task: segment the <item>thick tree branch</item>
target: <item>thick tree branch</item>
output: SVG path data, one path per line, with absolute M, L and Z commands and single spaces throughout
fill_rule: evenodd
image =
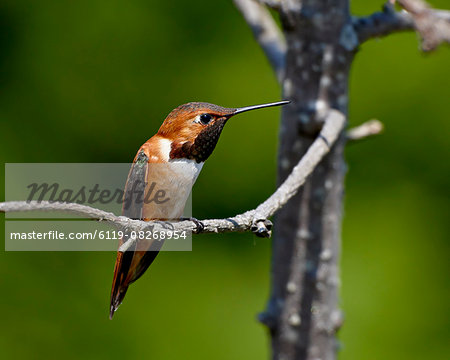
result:
M 405 11 L 397 12 L 391 3 L 385 3 L 381 12 L 377 12 L 369 16 L 359 17 L 353 17 L 353 25 L 358 36 L 359 42 L 362 43 L 372 38 L 381 37 L 388 35 L 395 32 L 414 30 L 414 19 Z
M 353 25 L 358 36 L 359 42 L 362 43 L 369 39 L 388 35 L 395 32 L 415 30 L 422 36 L 422 50 L 427 51 L 433 50 L 442 42 L 450 42 L 450 12 L 443 10 L 436 10 L 429 8 L 427 4 L 420 0 L 398 0 L 399 5 L 403 7 L 403 11 L 397 12 L 392 3 L 386 3 L 383 7 L 382 12 L 378 12 L 366 17 L 353 17 Z
M 272 17 L 269 11 L 260 3 L 256 0 L 233 0 L 236 6 L 242 14 L 251 29 L 256 40 L 260 45 L 263 50 L 276 74 L 278 80 L 281 81 L 283 77 L 285 65 L 285 60 L 286 46 L 284 38 L 279 28 Z
M 344 115 L 336 110 L 330 110 L 322 130 L 305 155 L 295 167 L 290 175 L 286 180 L 269 198 L 254 209 L 227 219 L 210 219 L 201 221 L 204 226 L 203 233 L 235 232 L 251 230 L 261 237 L 270 237 L 271 223 L 267 219 L 283 206 L 298 190 L 322 159 L 329 151 L 343 129 L 345 121 Z M 52 211 L 60 211 L 86 217 L 92 219 L 105 222 L 121 229 L 140 231 L 151 229 L 155 231 L 166 229 L 195 232 L 197 225 L 192 221 L 167 222 L 161 221 L 155 221 L 149 222 L 133 220 L 123 216 L 117 216 L 111 213 L 84 205 L 72 203 L 14 201 L 0 203 L 0 212 Z M 134 241 L 130 239 L 121 247 L 120 251 L 126 251 Z

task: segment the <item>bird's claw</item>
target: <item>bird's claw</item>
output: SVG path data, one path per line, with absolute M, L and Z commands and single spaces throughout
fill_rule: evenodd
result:
M 197 234 L 201 233 L 204 229 L 204 224 L 200 221 L 197 219 L 193 217 L 190 217 L 186 218 L 182 218 L 181 220 L 193 221 L 196 226 L 195 230 L 193 231 L 196 235 Z

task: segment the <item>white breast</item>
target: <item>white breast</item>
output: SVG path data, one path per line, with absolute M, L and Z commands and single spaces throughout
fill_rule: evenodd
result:
M 194 160 L 186 159 L 170 159 L 171 141 L 167 139 L 160 139 L 160 145 L 161 153 L 163 160 L 169 163 L 169 168 L 177 175 L 178 181 L 190 183 L 192 187 L 199 174 L 203 166 L 204 162 L 198 163 Z
M 198 163 L 194 160 L 186 159 L 176 159 L 168 161 L 169 163 L 179 179 L 179 181 L 194 184 L 203 166 L 204 162 Z
M 166 179 L 165 183 L 167 196 L 170 197 L 170 201 L 167 203 L 168 207 L 166 209 L 168 218 L 176 219 L 182 216 L 187 200 L 191 192 L 193 186 L 202 168 L 203 163 L 196 163 L 195 161 L 186 159 L 179 159 L 168 162 L 170 163 L 163 165 L 167 168 L 169 175 Z
M 150 206 L 146 212 L 148 218 L 162 218 L 175 219 L 181 217 L 187 200 L 191 192 L 193 186 L 203 166 L 204 162 L 198 163 L 194 160 L 184 159 L 169 159 L 170 149 L 170 141 L 162 138 L 161 143 L 162 154 L 167 162 L 163 163 L 152 164 L 149 168 L 150 178 L 156 182 L 158 189 L 162 189 L 166 194 L 166 198 L 170 198 L 170 201 L 158 206 Z

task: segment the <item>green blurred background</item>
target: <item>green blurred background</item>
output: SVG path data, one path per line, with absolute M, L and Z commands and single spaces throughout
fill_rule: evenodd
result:
M 187 101 L 206 101 L 226 106 L 243 106 L 279 99 L 279 89 L 269 67 L 248 28 L 231 1 L 155 1 L 133 0 L 48 1 L 4 0 L 0 3 L 0 150 L 4 162 L 130 162 L 139 146 L 155 133 L 169 110 Z M 355 125 L 374 117 L 384 121 L 386 130 L 383 136 L 347 148 L 348 171 L 343 232 L 341 305 L 345 313 L 345 324 L 339 335 L 342 345 L 339 359 L 449 359 L 449 204 L 450 52 L 446 47 L 429 56 L 419 53 L 416 34 L 397 34 L 365 44 L 355 59 L 351 79 L 350 124 Z M 131 289 L 113 321 L 108 321 L 108 303 L 115 253 L 0 253 L 0 282 L 1 296 L 0 347 L 3 359 L 79 358 L 224 359 L 266 359 L 270 351 L 266 331 L 254 318 L 264 308 L 269 292 L 270 241 L 245 234 L 195 236 L 193 253 L 161 253 L 148 273 Z M 229 216 L 254 207 L 274 190 L 279 109 L 271 109 L 240 116 L 228 124 L 211 159 L 205 167 L 194 189 L 194 215 L 198 218 Z M 382 1 L 354 1 L 353 12 L 362 15 L 379 9 Z M 434 1 L 436 7 L 449 6 L 445 0 Z

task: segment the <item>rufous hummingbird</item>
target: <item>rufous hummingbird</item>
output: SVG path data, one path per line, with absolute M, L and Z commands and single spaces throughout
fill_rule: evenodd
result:
M 152 184 L 163 184 L 164 188 L 170 195 L 170 201 L 162 203 L 129 201 L 122 211 L 123 215 L 130 218 L 143 220 L 180 219 L 183 213 L 188 197 L 204 163 L 213 152 L 225 124 L 232 116 L 248 111 L 263 108 L 288 104 L 289 100 L 239 108 L 227 108 L 203 102 L 193 102 L 181 105 L 172 111 L 166 118 L 156 134 L 141 146 L 135 158 L 126 183 L 124 194 L 139 187 L 144 191 Z M 111 295 L 110 314 L 110 319 L 123 300 L 129 285 L 140 277 L 155 259 L 162 245 L 161 241 L 149 241 L 133 251 L 117 252 Z M 120 245 L 126 240 L 122 238 Z

